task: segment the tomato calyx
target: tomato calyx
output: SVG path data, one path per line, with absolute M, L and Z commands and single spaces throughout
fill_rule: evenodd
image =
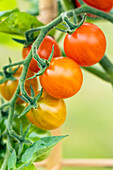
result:
M 40 58 L 38 54 L 34 54 L 34 59 L 37 61 L 40 68 L 39 72 L 37 73 L 33 76 L 27 79 L 29 80 L 41 75 L 42 75 L 49 66 L 50 64 L 50 60 L 51 62 L 54 52 L 54 45 L 53 45 L 51 54 L 50 55 L 48 59 L 48 60 Z
M 78 28 L 84 23 L 86 16 L 86 14 L 84 14 L 79 24 L 77 21 L 77 18 L 75 13 L 73 10 L 73 23 L 69 20 L 65 13 L 63 13 L 62 17 L 63 21 L 67 24 L 62 24 L 66 29 L 66 30 L 58 28 L 57 26 L 56 28 L 57 30 L 63 32 L 70 34 L 73 34 L 77 28 Z
M 10 72 L 8 72 L 5 68 L 4 66 L 4 71 L 0 73 L 0 74 L 2 77 L 1 81 L 0 79 L 0 84 L 1 84 L 7 81 L 8 80 L 9 80 L 13 81 L 17 79 L 12 75 L 18 70 L 19 66 L 17 68 Z
M 23 111 L 18 117 L 19 118 L 23 116 L 27 113 L 30 112 L 28 111 L 32 109 L 32 108 L 36 109 L 37 107 L 37 103 L 41 97 L 42 96 L 43 88 L 41 90 L 39 94 L 38 92 L 38 94 L 35 98 L 35 96 L 32 86 L 31 89 L 31 96 L 33 99 L 33 103 L 30 103 Z

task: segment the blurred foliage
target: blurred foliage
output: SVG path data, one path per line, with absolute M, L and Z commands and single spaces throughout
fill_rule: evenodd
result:
M 13 9 L 17 6 L 16 0 L 10 0 L 10 3 L 9 0 L 0 0 L 0 11 L 4 11 L 8 10 Z

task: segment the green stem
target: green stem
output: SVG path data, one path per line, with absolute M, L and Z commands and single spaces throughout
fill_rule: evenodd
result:
M 78 0 L 78 2 L 82 5 L 86 4 L 81 0 Z
M 20 61 L 14 63 L 10 63 L 10 64 L 3 67 L 3 70 L 5 70 L 10 67 L 18 65 L 24 64 L 24 60 Z
M 10 102 L 9 102 L 2 104 L 0 107 L 1 110 L 2 108 L 7 106 L 10 105 Z
M 32 51 L 30 51 L 27 57 L 24 61 L 25 61 L 24 64 L 23 70 L 21 75 L 19 83 L 21 92 L 23 96 L 27 99 L 28 99 L 28 101 L 32 104 L 34 100 L 29 96 L 25 90 L 25 87 L 24 86 L 27 74 L 27 73 L 31 59 L 32 59 Z
M 105 81 L 110 82 L 110 76 L 104 72 L 100 70 L 99 69 L 94 67 L 95 66 L 90 66 L 92 67 L 81 67 L 84 69 L 98 77 Z
M 3 164 L 2 165 L 1 170 L 6 170 L 8 159 L 10 155 L 10 152 L 8 151 L 8 147 L 6 147 L 6 152 Z
M 44 35 L 45 37 L 45 35 L 44 31 L 48 29 L 49 30 L 45 32 L 47 32 L 51 30 L 53 28 L 59 24 L 63 21 L 63 17 L 65 14 L 69 17 L 72 17 L 74 13 L 78 15 L 86 13 L 89 13 L 97 16 L 107 20 L 111 22 L 112 24 L 113 22 L 113 16 L 109 14 L 99 10 L 95 8 L 91 7 L 87 5 L 84 5 L 79 8 L 65 12 L 66 13 L 63 13 L 51 22 L 45 26 L 42 26 L 41 33 L 42 31 Z M 30 33 L 34 32 L 34 29 L 30 29 L 28 33 Z M 38 29 L 37 27 L 36 29 Z M 38 49 L 38 46 L 37 47 Z
M 81 7 L 74 10 L 75 14 L 80 15 L 78 14 L 88 13 L 92 14 L 107 20 L 111 22 L 112 24 L 113 22 L 113 16 L 108 13 L 106 13 L 95 8 L 91 7 L 87 5 L 85 5 L 81 6 Z M 73 11 L 68 11 L 66 12 L 68 17 L 72 17 L 73 15 Z
M 106 55 L 104 55 L 104 56 L 100 62 L 99 63 L 104 69 L 108 74 L 113 75 L 113 65 L 109 59 L 108 59 Z
M 65 33 L 61 32 L 56 40 L 57 42 L 57 43 L 61 40 L 64 35 L 64 34 Z

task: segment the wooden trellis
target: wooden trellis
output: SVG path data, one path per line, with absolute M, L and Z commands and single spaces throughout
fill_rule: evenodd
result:
M 49 158 L 46 160 L 42 162 L 38 163 L 34 163 L 38 170 L 39 167 L 43 167 L 48 170 L 61 170 L 63 166 L 64 167 L 113 167 L 113 159 L 80 159 L 62 159 L 62 153 L 61 142 L 54 147 L 54 148 Z M 37 18 L 45 24 L 49 23 L 52 20 L 56 17 L 57 13 L 57 0 L 39 0 L 39 4 L 40 16 Z M 57 129 L 52 132 L 53 135 L 61 135 L 60 129 Z
M 61 142 L 57 144 L 54 148 L 49 158 L 48 159 L 44 161 L 39 163 L 35 163 L 35 165 L 37 168 L 38 169 L 39 167 L 43 167 L 48 170 L 60 170 L 64 167 L 107 167 L 105 168 L 110 167 L 108 168 L 113 167 L 113 159 L 86 159 L 88 158 L 84 159 L 85 158 L 81 159 L 62 159 L 62 155 Z M 60 129 L 58 129 L 53 132 L 53 135 L 61 135 Z

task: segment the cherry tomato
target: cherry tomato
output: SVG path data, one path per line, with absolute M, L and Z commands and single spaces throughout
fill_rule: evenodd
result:
M 109 12 L 112 8 L 113 4 L 113 0 L 83 0 L 85 3 L 93 7 L 103 11 L 105 12 Z M 79 8 L 81 6 L 79 2 L 76 0 L 75 1 L 76 4 Z
M 82 72 L 80 68 L 77 63 L 70 59 L 66 57 L 59 57 L 57 58 L 53 58 L 51 61 L 50 65 L 46 70 L 43 75 L 40 76 L 40 81 L 41 85 L 46 92 L 53 97 L 58 98 L 67 98 L 72 96 L 76 94 L 80 89 L 83 81 L 83 77 Z
M 50 96 L 45 92 L 43 90 L 43 93 L 39 101 L 38 102 L 38 108 L 34 109 L 33 107 L 26 115 L 27 117 L 30 122 L 41 129 L 50 130 L 56 129 L 57 128 L 61 126 L 64 122 L 66 118 L 66 107 L 64 101 L 61 99 L 56 99 Z
M 100 28 L 95 25 L 91 23 L 84 23 L 82 26 L 75 30 L 75 32 L 71 35 L 67 34 L 64 40 L 64 50 L 66 55 L 70 58 L 77 62 L 79 65 L 84 66 L 90 66 L 95 64 L 101 60 L 104 55 L 106 48 L 106 39 L 104 34 L 101 30 Z
M 57 57 L 61 56 L 61 52 L 59 47 L 55 40 L 51 37 L 50 36 L 46 36 L 42 42 L 40 46 L 37 51 L 37 54 L 42 58 L 47 60 L 48 59 L 50 55 L 52 50 L 52 46 L 54 45 L 54 52 L 53 57 Z M 30 67 L 29 67 L 32 71 L 37 72 L 39 71 L 39 69 L 37 61 L 34 59 L 32 59 L 30 65 Z M 29 47 L 23 48 L 22 54 L 24 59 L 25 58 L 26 58 L 30 51 L 32 46 L 30 45 Z
M 17 79 L 13 81 L 9 80 L 0 85 L 0 90 L 1 94 L 3 97 L 5 99 L 9 101 L 12 97 L 13 96 L 18 85 L 18 82 L 23 68 L 22 66 L 20 67 L 19 68 L 13 76 Z M 29 95 L 31 94 L 30 83 L 33 88 L 34 92 L 36 92 L 38 88 L 38 82 L 36 78 L 30 80 L 26 80 L 25 85 L 25 89 Z M 27 77 L 28 78 L 34 75 L 32 71 L 28 70 Z M 19 104 L 24 102 L 25 101 L 21 100 L 18 96 L 17 103 L 19 103 Z

